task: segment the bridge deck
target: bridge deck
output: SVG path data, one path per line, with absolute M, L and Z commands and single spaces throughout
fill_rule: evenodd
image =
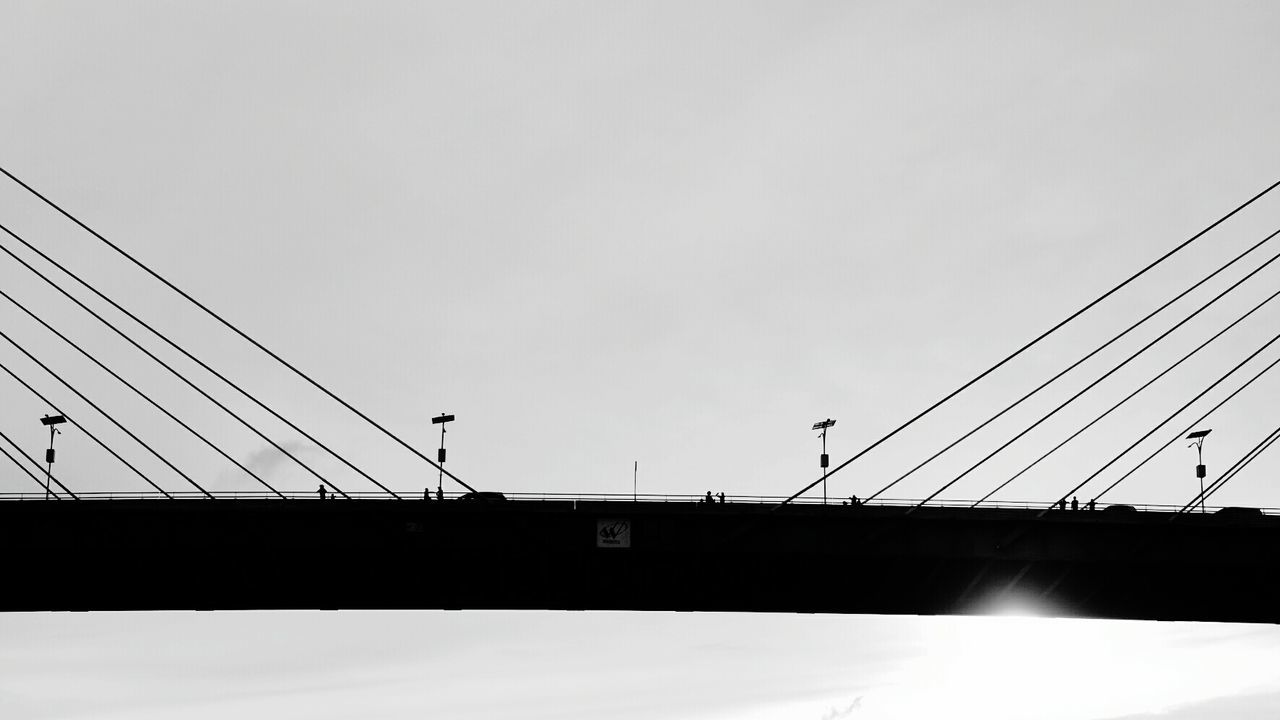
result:
M 1035 605 L 1048 615 L 1254 622 L 1280 622 L 1280 517 L 1235 518 L 1150 512 L 1064 511 L 1039 515 L 1035 510 L 924 508 L 911 514 L 897 507 L 796 506 L 770 513 L 766 505 L 564 501 L 459 502 L 333 500 L 122 500 L 107 502 L 0 502 L 0 539 L 8 553 L 9 591 L 0 595 L 0 610 L 75 610 L 360 608 L 534 609 L 808 612 L 876 614 L 961 614 L 997 611 L 1006 601 Z

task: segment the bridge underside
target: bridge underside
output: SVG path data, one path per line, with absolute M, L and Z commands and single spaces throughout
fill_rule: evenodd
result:
M 1059 616 L 1275 623 L 1280 620 L 1280 518 L 1229 520 L 1212 516 L 1172 516 L 1160 513 L 1052 512 L 1039 519 L 1033 511 L 925 509 L 907 516 L 902 508 L 801 506 L 770 513 L 763 506 L 561 501 L 492 503 L 363 500 L 296 501 L 151 501 L 13 502 L 0 505 L 0 538 L 6 551 L 6 592 L 0 594 L 0 610 L 321 609 L 534 609 L 913 614 L 975 614 L 1018 608 Z

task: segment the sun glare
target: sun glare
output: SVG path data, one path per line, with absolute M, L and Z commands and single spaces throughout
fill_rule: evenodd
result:
M 1107 717 L 1147 712 L 1256 687 L 1272 678 L 1258 650 L 1229 642 L 1192 646 L 1167 623 L 1067 619 L 1034 616 L 1047 610 L 1033 602 L 1013 602 L 984 617 L 927 618 L 921 658 L 905 666 L 893 684 L 867 692 L 860 708 L 859 720 L 930 717 L 998 719 Z M 1202 625 L 1192 634 L 1221 636 L 1223 629 Z M 1223 661 L 1211 670 L 1202 664 L 1212 656 Z

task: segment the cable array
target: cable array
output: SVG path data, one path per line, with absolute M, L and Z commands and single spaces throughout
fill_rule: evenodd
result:
M 1232 291 L 1280 258 L 1279 252 L 1254 270 L 1231 285 L 1123 360 L 1098 378 L 1071 396 L 954 478 L 936 490 L 919 503 L 916 507 L 923 506 L 995 456 L 1048 420 L 1063 409 L 1153 347 L 1216 303 Z M 1274 294 L 1247 313 L 1229 327 L 1233 327 L 1275 297 Z
M 1280 183 L 1276 181 L 982 371 L 775 506 L 774 510 L 785 506 L 1010 363 L 1272 192 Z M 475 489 L 237 326 L 9 171 L 0 166 L 3 175 L 220 325 L 388 438 L 470 491 Z M 954 439 L 869 496 L 872 501 L 984 429 L 1216 278 L 1280 234 L 1276 230 L 1189 286 Z M 141 328 L 350 469 L 396 499 L 399 495 L 242 387 L 2 223 L 0 230 Z M 337 494 L 350 497 L 326 477 L 184 374 L 2 243 L 0 251 L 234 420 Z M 1148 351 L 1280 258 L 1277 253 L 1054 407 L 907 510 L 921 508 Z M 278 497 L 286 497 L 258 474 L 7 292 L 0 290 L 0 295 L 43 328 Z M 980 505 L 1161 379 L 1280 295 L 1279 290 L 1214 334 L 981 497 L 973 506 Z M 215 497 L 194 479 L 7 334 L 0 331 L 1 338 L 206 497 Z M 1278 334 L 1060 498 L 1059 504 L 1100 475 L 1280 339 Z M 1278 428 L 1202 493 L 1210 496 L 1278 439 Z M 173 497 L 100 439 L 90 437 L 166 497 Z M 1277 364 L 1278 358 L 1205 414 L 1220 408 Z M 1100 498 L 1154 457 L 1154 453 L 1094 497 Z M 50 401 L 2 364 L 1 369 L 53 408 Z M 40 482 L 18 458 L 1 449 L 8 458 Z M 70 497 L 76 496 L 57 482 Z
M 212 500 L 214 496 L 149 444 L 127 428 L 112 415 L 87 397 L 56 372 L 29 352 L 26 348 L 2 331 L 0 331 L 0 339 L 4 340 L 78 397 L 83 402 L 88 405 L 194 487 Z
M 1220 384 L 1226 380 L 1250 361 L 1280 339 L 1280 334 L 1277 334 L 1208 386 L 1127 447 L 1096 471 L 1063 495 L 1055 505 L 1065 501 L 1068 497 L 1072 496 L 1087 484 L 1169 423 Z M 1125 478 L 1121 478 L 1096 495 L 1095 499 L 1100 498 L 1119 484 Z
M 237 413 L 215 398 L 184 375 L 129 336 L 101 315 L 59 286 L 44 274 L 19 257 L 6 247 L 0 244 L 0 250 L 25 268 L 127 342 L 132 346 L 245 427 L 254 433 L 288 458 L 320 480 L 333 491 L 349 499 L 347 494 L 313 468 L 304 462 L 277 442 L 263 433 Z M 266 483 L 215 445 L 215 450 L 264 484 Z M 55 330 L 39 319 L 34 318 L 52 332 L 58 334 Z M 14 233 L 0 224 L 0 229 L 15 237 Z M 32 314 L 19 304 L 20 310 Z M 170 414 L 167 410 L 161 409 L 165 414 Z M 18 303 L 10 298 L 10 302 Z M 27 242 L 19 238 L 20 242 Z
M 1280 186 L 1279 180 L 1225 214 L 1203 229 L 1165 253 L 1112 288 L 1094 299 L 990 367 L 935 402 L 886 434 L 862 449 L 827 473 L 811 482 L 781 502 L 775 509 L 786 505 L 828 479 L 833 475 L 897 435 L 959 394 L 981 381 L 1054 333 L 1112 296 L 1170 258 Z
M 1071 441 L 1079 436 L 1143 391 L 1187 361 L 1213 342 L 1237 326 L 1264 306 L 1280 295 L 1279 290 L 1259 303 L 1218 332 L 1170 365 L 1073 433 L 1028 465 L 975 502 L 972 507 L 976 507 L 1007 486 Z
M 400 499 L 398 495 L 320 440 L 300 427 L 220 372 L 181 346 L 57 261 L 1 223 L 0 229 L 51 265 L 169 346 L 260 408 L 393 497 Z M 347 495 L 312 468 L 197 386 L 182 374 L 160 359 L 120 329 L 1 244 L 0 249 L 51 287 L 145 355 L 177 377 L 190 387 L 238 421 L 335 491 Z
M 149 485 L 167 498 L 172 499 L 171 495 L 157 484 L 148 476 L 118 453 L 91 431 L 79 423 L 54 403 L 48 397 L 41 393 L 7 366 L 0 362 L 0 370 L 7 374 L 14 380 L 56 412 L 66 417 L 68 423 L 82 432 L 105 451 L 128 468 Z
M 1214 278 L 1280 234 L 1279 229 L 1245 250 L 1194 284 L 1180 292 L 1152 311 L 1057 373 L 931 455 L 894 480 L 866 498 L 867 502 L 873 500 L 894 487 L 943 454 L 991 424 L 1079 366 L 1097 355 L 1135 330 L 1178 301 Z
M 307 374 L 255 339 L 171 282 L 116 244 L 112 242 L 75 216 L 1 166 L 0 172 L 34 196 L 152 277 L 229 330 L 314 387 L 384 435 L 470 491 L 476 490 L 382 425 L 344 400 Z
M 1094 497 L 1095 500 L 1100 498 L 1116 486 L 1131 476 L 1153 459 L 1161 452 L 1177 441 L 1183 439 L 1185 435 L 1211 415 L 1249 387 L 1255 382 L 1280 363 L 1280 356 L 1270 363 L 1239 387 L 1197 418 L 1155 450 L 1114 482 L 1106 489 Z M 1065 493 L 1062 499 L 1064 499 L 1073 493 Z
M 0 295 L 51 333 L 63 341 L 101 369 L 184 429 L 236 466 L 280 498 L 285 498 L 282 494 L 256 473 L 237 460 L 212 441 L 168 410 L 150 396 L 122 377 L 72 340 L 68 338 L 7 293 L 0 289 Z

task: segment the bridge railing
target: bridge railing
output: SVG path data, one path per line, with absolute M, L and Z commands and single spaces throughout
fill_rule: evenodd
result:
M 548 493 L 508 492 L 503 495 L 510 500 L 525 501 L 630 502 L 698 504 L 706 502 L 706 494 L 624 493 Z M 161 499 L 165 496 L 152 490 L 140 491 L 90 491 L 76 493 L 80 499 L 93 501 Z M 214 496 L 220 500 L 279 500 L 279 496 L 269 491 L 217 491 Z M 725 503 L 775 505 L 785 500 L 785 496 L 725 494 Z M 1042 501 L 1001 501 L 984 503 L 979 507 L 991 509 L 1044 509 L 1050 504 Z M 45 501 L 44 492 L 0 492 L 0 501 Z M 919 504 L 919 499 L 876 499 L 870 506 L 907 507 Z M 1159 504 L 1138 504 L 1130 506 L 1140 511 L 1171 512 L 1181 509 L 1181 505 Z M 970 508 L 974 500 L 935 500 L 929 502 L 929 507 Z M 379 492 L 347 492 L 351 499 L 393 499 L 388 494 Z M 288 500 L 319 500 L 318 492 L 281 492 Z M 173 499 L 205 499 L 205 495 L 196 491 L 177 491 L 168 493 Z M 821 497 L 799 497 L 792 504 L 811 506 L 825 503 Z M 827 499 L 825 504 L 836 507 L 848 504 L 849 499 Z M 445 492 L 444 499 L 454 500 L 466 494 L 459 492 Z M 401 493 L 403 499 L 421 501 L 422 495 Z M 1280 516 L 1280 508 L 1261 508 L 1263 513 Z M 343 498 L 329 493 L 326 501 Z M 713 502 L 719 504 L 719 495 L 712 495 Z M 1221 508 L 1210 505 L 1207 510 L 1211 512 Z M 70 499 L 55 494 L 56 499 Z M 437 500 L 432 492 L 431 501 Z

